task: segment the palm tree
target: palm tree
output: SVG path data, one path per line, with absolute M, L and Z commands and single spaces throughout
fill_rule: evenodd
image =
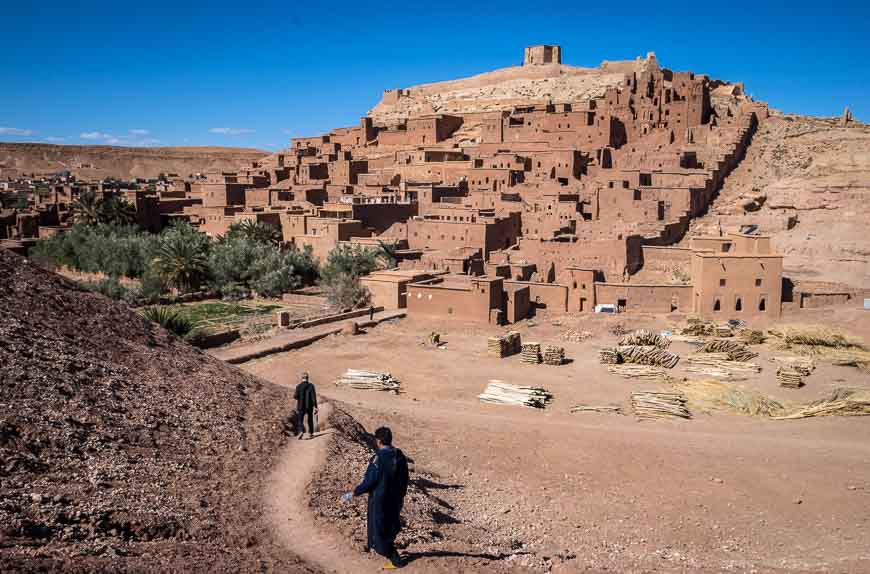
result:
M 74 222 L 86 225 L 94 225 L 100 221 L 101 211 L 101 202 L 97 197 L 96 193 L 92 191 L 83 191 L 71 205 Z
M 208 267 L 208 257 L 202 243 L 198 241 L 194 241 L 184 233 L 169 231 L 162 235 L 156 249 L 156 256 L 153 260 L 153 268 L 157 273 L 167 284 L 176 288 L 180 292 L 185 292 L 196 288 L 205 277 Z
M 398 261 L 398 243 L 395 241 L 388 243 L 379 239 L 378 241 L 377 256 L 384 266 L 387 269 L 395 267 Z
M 121 225 L 128 225 L 133 223 L 136 218 L 136 211 L 134 206 L 124 198 L 114 196 L 100 203 L 100 212 L 99 216 L 100 222 Z
M 227 235 L 231 238 L 238 236 L 260 243 L 275 245 L 279 244 L 282 238 L 281 234 L 277 228 L 269 224 L 253 220 L 245 220 L 231 225 Z

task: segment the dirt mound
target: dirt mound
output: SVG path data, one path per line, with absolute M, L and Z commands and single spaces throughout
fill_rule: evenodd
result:
M 866 224 L 870 214 L 870 127 L 854 121 L 843 127 L 838 120 L 797 116 L 773 116 L 761 122 L 743 161 L 726 179 L 717 199 L 707 215 L 693 222 L 692 234 L 738 231 L 745 225 L 757 225 L 761 233 L 771 235 L 777 250 L 784 255 L 785 274 L 794 280 L 821 280 L 857 287 L 870 284 L 870 238 L 866 232 Z
M 196 147 L 128 147 L 93 145 L 63 145 L 24 143 L 0 143 L 0 177 L 16 177 L 22 174 L 70 171 L 84 179 L 112 177 L 123 179 L 144 178 L 155 178 L 161 173 L 178 175 L 182 177 L 212 170 L 232 170 L 266 156 L 268 152 L 247 148 Z
M 77 289 L 74 284 L 0 248 L 0 571 L 67 570 L 201 571 L 206 570 L 251 571 L 266 568 L 306 570 L 297 559 L 274 546 L 258 512 L 259 481 L 285 438 L 284 416 L 290 403 L 287 390 L 247 375 L 192 348 L 122 306 L 99 295 Z

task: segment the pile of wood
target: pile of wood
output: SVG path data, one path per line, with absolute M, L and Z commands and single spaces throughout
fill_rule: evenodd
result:
M 604 405 L 586 405 L 578 404 L 570 409 L 570 413 L 585 412 L 596 412 L 603 413 L 622 414 L 622 409 L 620 406 Z
M 609 347 L 604 347 L 599 352 L 599 361 L 603 364 L 617 364 L 621 362 L 619 354 L 615 348 Z
M 863 416 L 870 415 L 870 390 L 858 388 L 836 388 L 829 397 L 813 402 L 786 415 L 774 417 L 778 419 L 792 419 L 823 416 Z
M 655 392 L 634 392 L 631 396 L 632 409 L 637 417 L 642 418 L 654 419 L 663 418 L 672 418 L 691 419 L 691 414 L 687 407 L 687 398 L 681 393 Z
M 521 338 L 518 332 L 512 331 L 503 336 L 489 337 L 487 343 L 487 351 L 489 355 L 495 356 L 501 358 L 516 354 L 521 351 Z
M 521 361 L 530 364 L 539 364 L 542 362 L 541 345 L 538 343 L 529 342 L 521 345 Z
M 564 341 L 573 342 L 581 342 L 591 337 L 592 337 L 592 333 L 588 331 L 581 331 L 570 329 L 559 335 L 559 338 Z
M 801 388 L 804 384 L 802 375 L 797 370 L 784 366 L 778 368 L 776 375 L 779 382 L 780 386 L 788 388 Z
M 747 329 L 743 329 L 740 333 L 740 338 L 747 344 L 753 345 L 758 344 L 763 344 L 766 338 L 763 331 L 759 330 Z
M 389 391 L 397 394 L 400 390 L 400 381 L 396 380 L 388 373 L 380 373 L 354 369 L 349 369 L 336 382 L 337 385 L 363 390 Z
M 670 345 L 671 341 L 670 339 L 652 331 L 645 329 L 638 329 L 622 337 L 619 342 L 619 346 L 653 346 L 665 349 Z
M 795 371 L 802 376 L 809 376 L 815 368 L 815 363 L 811 358 L 805 357 L 774 356 L 772 360 L 781 364 L 790 369 Z
M 613 374 L 626 378 L 646 380 L 659 380 L 665 377 L 665 372 L 662 368 L 653 366 L 633 364 L 617 364 L 608 366 L 608 371 Z
M 757 373 L 761 371 L 761 366 L 755 363 L 730 360 L 728 353 L 697 353 L 689 355 L 686 359 L 690 366 L 685 369 L 689 372 L 701 374 L 716 377 L 728 376 L 734 373 Z
M 618 346 L 616 350 L 622 362 L 659 366 L 667 368 L 671 368 L 675 367 L 679 360 L 679 355 L 654 346 Z
M 545 364 L 558 366 L 563 364 L 565 360 L 565 351 L 563 347 L 547 345 L 544 350 L 543 360 Z
M 523 406 L 537 408 L 544 408 L 553 400 L 553 395 L 544 389 L 539 387 L 516 386 L 498 381 L 493 379 L 488 385 L 482 394 L 478 395 L 481 402 L 510 405 Z
M 726 353 L 729 360 L 736 361 L 748 361 L 758 356 L 758 354 L 752 351 L 743 343 L 732 340 L 715 339 L 704 344 L 699 350 L 705 353 Z
M 733 336 L 733 330 L 730 326 L 726 325 L 716 325 L 713 330 L 713 334 L 717 337 L 724 338 Z

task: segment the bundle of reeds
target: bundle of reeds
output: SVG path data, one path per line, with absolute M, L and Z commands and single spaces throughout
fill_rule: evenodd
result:
M 581 342 L 591 337 L 592 337 L 592 333 L 588 331 L 581 331 L 570 329 L 559 335 L 559 338 L 564 341 L 573 342 Z
M 675 354 L 654 346 L 620 346 L 616 348 L 622 362 L 661 366 L 667 368 L 673 368 L 679 362 L 679 355 Z
M 608 366 L 608 371 L 613 374 L 626 378 L 646 380 L 659 380 L 663 378 L 665 374 L 665 370 L 659 367 L 636 364 L 618 364 Z
M 533 343 L 531 342 L 522 344 L 521 351 L 521 361 L 525 363 L 534 364 L 539 364 L 542 362 L 541 347 L 540 343 Z
M 756 391 L 749 390 L 716 380 L 706 379 L 704 380 L 683 380 L 674 382 L 674 387 L 686 396 L 690 404 L 694 408 L 703 409 L 707 408 L 721 410 L 725 410 L 755 416 L 773 416 L 783 412 L 784 406 L 774 399 Z
M 697 366 L 710 367 L 731 372 L 741 372 L 748 373 L 752 372 L 756 373 L 762 371 L 761 366 L 755 363 L 740 361 L 735 361 L 728 359 L 727 353 L 693 353 L 686 359 L 690 366 Z
M 815 401 L 788 414 L 776 417 L 778 419 L 793 419 L 823 416 L 855 416 L 870 415 L 870 390 L 860 388 L 836 388 L 830 396 L 821 400 Z
M 807 356 L 829 361 L 833 364 L 839 366 L 850 366 L 859 368 L 865 370 L 870 370 L 870 351 L 859 348 L 840 348 L 820 346 L 800 345 L 790 345 L 788 350 Z
M 565 352 L 564 348 L 551 345 L 547 345 L 544 350 L 543 360 L 545 364 L 558 366 L 563 364 L 565 361 Z
M 840 348 L 864 348 L 860 340 L 825 326 L 811 325 L 787 325 L 774 330 L 769 330 L 770 334 L 778 338 L 788 346 L 795 345 Z
M 398 393 L 400 389 L 400 381 L 396 380 L 388 373 L 380 373 L 354 369 L 348 369 L 336 382 L 337 385 L 364 390 L 389 391 L 394 393 Z
M 740 338 L 747 344 L 751 345 L 762 344 L 765 340 L 765 336 L 763 330 L 743 329 L 740 333 Z
M 619 346 L 653 346 L 665 349 L 670 345 L 671 341 L 670 339 L 652 331 L 645 329 L 638 329 L 622 337 L 619 342 Z
M 699 350 L 705 353 L 726 353 L 729 360 L 736 361 L 748 361 L 759 355 L 752 351 L 743 343 L 732 340 L 715 339 L 705 343 Z
M 711 322 L 690 319 L 687 326 L 681 332 L 682 335 L 701 337 L 703 337 L 712 335 L 715 329 L 715 325 Z
M 622 414 L 622 409 L 620 406 L 604 405 L 586 405 L 578 404 L 570 409 L 570 413 L 587 412 L 593 412 L 617 414 Z
M 611 347 L 606 347 L 599 350 L 599 361 L 604 364 L 617 364 L 621 362 L 620 356 L 616 349 Z
M 537 408 L 544 408 L 553 400 L 553 395 L 544 389 L 539 387 L 518 386 L 505 383 L 495 380 L 491 380 L 482 394 L 478 395 L 481 402 L 496 404 L 523 406 Z
M 776 375 L 780 382 L 780 386 L 788 388 L 801 388 L 804 384 L 802 375 L 797 370 L 784 366 L 778 368 Z
M 716 325 L 714 328 L 713 333 L 715 336 L 724 338 L 733 336 L 733 330 L 730 326 L 726 325 Z
M 687 398 L 681 393 L 655 392 L 633 392 L 631 398 L 632 408 L 636 416 L 640 418 L 648 418 L 652 419 L 663 418 L 672 418 L 691 419 L 691 414 L 687 407 Z
M 520 334 L 512 331 L 503 336 L 488 337 L 487 342 L 487 354 L 501 358 L 506 357 L 520 352 Z
M 809 376 L 815 368 L 815 363 L 811 358 L 807 357 L 774 356 L 771 360 L 781 364 L 797 372 L 802 376 Z

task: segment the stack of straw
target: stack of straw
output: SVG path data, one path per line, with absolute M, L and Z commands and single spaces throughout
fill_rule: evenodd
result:
M 797 370 L 784 366 L 778 368 L 776 375 L 780 382 L 780 386 L 790 388 L 799 388 L 804 385 L 802 375 Z
M 748 361 L 757 356 L 758 354 L 752 351 L 744 344 L 738 341 L 717 339 L 709 341 L 702 346 L 699 350 L 705 353 L 727 353 L 729 360 L 736 361 Z
M 578 331 L 573 329 L 569 329 L 559 335 L 559 338 L 564 341 L 575 342 L 581 342 L 591 337 L 592 333 L 588 331 Z
M 539 364 L 542 362 L 541 347 L 540 343 L 531 343 L 522 344 L 521 351 L 521 361 L 525 363 L 534 364 Z
M 774 356 L 772 360 L 781 364 L 797 372 L 802 376 L 809 376 L 815 368 L 815 363 L 811 358 L 805 357 Z
M 731 327 L 727 325 L 716 325 L 714 328 L 713 333 L 715 336 L 724 338 L 725 337 L 729 337 L 733 336 L 733 331 Z
M 671 368 L 675 367 L 679 360 L 679 355 L 675 354 L 654 346 L 618 346 L 617 351 L 622 362 L 661 366 L 667 368 Z
M 530 387 L 511 385 L 495 380 L 491 380 L 485 390 L 478 398 L 483 402 L 498 404 L 513 405 L 537 408 L 544 408 L 553 400 L 553 395 L 544 389 L 539 387 Z
M 705 367 L 732 372 L 753 373 L 757 373 L 761 371 L 761 366 L 755 363 L 739 361 L 731 361 L 726 353 L 698 353 L 687 356 L 687 362 L 697 370 L 692 372 L 697 372 L 698 367 Z
M 747 344 L 751 345 L 764 343 L 765 339 L 764 331 L 759 330 L 747 329 L 743 329 L 740 333 L 740 338 Z
M 870 415 L 870 390 L 858 388 L 836 388 L 830 397 L 813 402 L 786 415 L 774 417 L 778 419 L 792 419 L 822 416 L 855 416 Z
M 520 334 L 516 332 L 510 332 L 503 336 L 489 337 L 487 340 L 487 350 L 488 354 L 501 358 L 513 355 L 520 352 Z
M 599 352 L 599 361 L 604 364 L 616 364 L 620 363 L 620 358 L 619 354 L 615 348 L 609 347 L 604 347 Z
M 742 388 L 716 380 L 684 380 L 672 382 L 674 388 L 685 395 L 693 409 L 702 409 L 709 408 L 756 416 L 772 416 L 782 414 L 784 406 L 774 399 L 756 391 Z
M 345 386 L 356 389 L 366 390 L 389 391 L 397 394 L 400 389 L 400 382 L 392 377 L 389 373 L 383 373 L 371 372 L 363 370 L 349 369 L 336 382 L 337 385 Z
M 565 353 L 564 348 L 551 345 L 545 346 L 543 360 L 545 364 L 558 366 L 563 364 L 565 360 Z
M 663 349 L 668 347 L 672 343 L 670 339 L 652 331 L 645 329 L 639 329 L 622 337 L 619 342 L 619 346 L 655 346 Z
M 691 414 L 686 406 L 687 402 L 686 397 L 681 393 L 655 392 L 636 392 L 631 395 L 632 407 L 635 415 L 641 418 L 672 418 L 691 419 Z

